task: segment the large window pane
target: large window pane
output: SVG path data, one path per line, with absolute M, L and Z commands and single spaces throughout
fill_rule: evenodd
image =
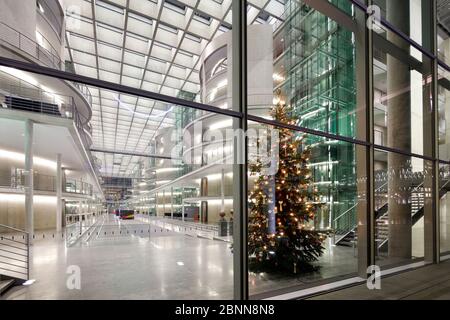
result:
M 292 106 L 295 113 L 297 125 L 320 131 L 355 138 L 364 139 L 363 135 L 359 136 L 357 127 L 365 122 L 357 117 L 355 58 L 355 39 L 353 33 L 334 20 L 302 1 L 285 1 L 284 24 L 271 26 L 269 23 L 251 27 L 248 39 L 249 72 L 248 81 L 249 96 L 248 101 L 250 114 L 267 117 L 267 111 L 271 105 L 280 102 Z M 339 1 L 331 1 L 335 5 L 340 5 L 333 10 L 344 10 L 349 13 L 353 11 L 350 2 Z M 261 37 L 267 33 L 267 40 L 261 42 Z
M 365 213 L 365 161 L 364 148 L 353 144 L 274 127 L 259 126 L 263 136 L 268 132 L 277 132 L 279 140 L 279 149 L 273 152 L 266 157 L 259 154 L 255 158 L 252 147 L 257 144 L 265 150 L 261 138 L 257 141 L 250 139 L 249 164 L 249 278 L 250 294 L 255 295 L 278 289 L 293 290 L 300 285 L 357 273 L 358 247 L 357 222 Z M 251 121 L 252 126 L 257 125 Z M 265 167 L 269 163 L 270 168 Z
M 431 18 L 428 13 L 431 12 L 431 1 L 427 0 L 398 0 L 394 1 L 388 0 L 374 0 L 373 4 L 378 7 L 382 18 L 392 25 L 395 29 L 404 34 L 423 47 L 427 50 L 431 49 L 430 43 L 428 40 L 431 35 L 430 30 L 431 23 L 430 25 Z M 374 29 L 377 33 L 388 39 L 401 39 L 394 32 L 383 26 L 383 27 Z
M 432 135 L 431 118 L 431 107 L 430 59 L 421 54 L 411 51 L 410 45 L 403 40 L 396 39 L 392 42 L 380 37 L 374 36 L 374 56 L 373 63 L 374 85 L 374 134 L 375 144 L 385 146 L 406 152 L 431 156 L 431 145 L 423 142 L 430 140 Z
M 439 167 L 439 217 L 440 224 L 439 228 L 440 232 L 440 252 L 442 255 L 446 255 L 450 253 L 450 194 L 448 193 L 450 185 L 450 166 L 445 164 L 440 164 Z
M 449 7 L 448 1 L 444 0 L 437 0 L 437 16 L 438 32 L 437 36 L 438 46 L 438 57 L 443 61 L 448 64 L 450 64 L 450 32 Z
M 438 123 L 439 143 L 439 159 L 447 161 L 450 159 L 450 78 L 447 71 L 440 67 L 439 66 L 438 73 L 438 109 L 439 119 Z
M 374 157 L 375 210 L 374 214 L 376 259 L 377 264 L 384 267 L 407 263 L 425 256 L 425 243 L 424 239 L 426 234 L 424 218 L 431 214 L 432 206 L 430 201 L 433 175 L 431 162 L 417 158 L 400 154 L 376 150 Z
M 188 297 L 199 299 L 231 299 L 233 295 L 233 254 L 230 248 L 234 197 L 232 165 L 232 140 L 225 134 L 231 129 L 232 117 L 91 86 L 88 89 L 92 96 L 92 117 L 87 110 L 87 101 L 76 95 L 75 88 L 56 79 L 5 68 L 0 71 L 1 107 L 0 185 L 9 191 L 0 193 L 0 223 L 19 229 L 25 229 L 24 190 L 27 174 L 24 162 L 24 141 L 27 134 L 23 121 L 11 120 L 26 117 L 40 120 L 33 124 L 34 132 L 34 239 L 31 264 L 31 277 L 38 280 L 25 294 L 27 298 L 68 299 L 122 298 L 153 299 L 180 299 Z M 59 152 L 62 163 L 62 228 L 60 234 L 55 230 L 57 158 Z M 66 286 L 68 266 L 78 265 L 82 273 L 80 290 L 71 290 Z M 35 85 L 29 84 L 24 80 L 31 80 Z M 187 92 L 182 98 L 189 99 Z M 20 74 L 22 81 L 16 79 Z

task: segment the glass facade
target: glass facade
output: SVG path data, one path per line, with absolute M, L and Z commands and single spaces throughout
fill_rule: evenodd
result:
M 147 1 L 135 7 L 95 2 L 97 18 L 67 12 L 68 36 L 66 66 L 41 63 L 41 67 L 53 68 L 54 73 L 10 62 L 0 50 L 0 96 L 3 109 L 19 109 L 12 99 L 28 98 L 10 85 L 15 82 L 23 89 L 30 87 L 6 66 L 53 77 L 58 73 L 90 105 L 89 123 L 77 126 L 89 133 L 89 158 L 101 176 L 107 217 L 82 222 L 82 204 L 68 199 L 63 210 L 74 217 L 67 224 L 76 229 L 79 222 L 87 230 L 104 230 L 106 238 L 133 230 L 141 243 L 150 243 L 158 260 L 154 264 L 163 298 L 180 298 L 176 282 L 192 286 L 197 298 L 261 298 L 277 296 L 337 280 L 367 278 L 369 265 L 378 265 L 383 270 L 415 263 L 436 263 L 450 253 L 450 199 L 447 193 L 450 167 L 450 51 L 448 13 L 439 0 L 363 0 L 268 1 L 262 10 L 256 1 L 199 1 L 199 6 L 191 7 L 187 1 L 168 0 L 161 2 Z M 117 209 L 131 208 L 139 221 L 130 230 L 112 222 Z M 67 192 L 92 196 L 92 185 L 74 178 L 66 179 Z M 370 7 L 379 10 L 381 19 L 377 27 L 369 27 Z M 69 103 L 60 103 L 61 94 L 52 103 L 57 117 Z M 139 10 L 160 10 L 158 17 L 139 15 Z M 170 234 L 151 241 L 149 231 Z M 180 272 L 172 266 L 186 266 L 189 272 Z M 146 33 L 148 25 L 158 31 Z M 182 234 L 172 243 L 169 237 Z M 174 255 L 167 258 L 162 248 Z M 184 23 L 173 22 L 179 15 Z M 92 34 L 88 26 L 96 25 Z M 126 23 L 113 26 L 119 20 Z
M 435 40 L 442 56 L 446 38 L 440 25 L 437 39 L 432 34 L 432 1 L 374 1 L 367 3 L 360 1 L 328 1 L 335 7 L 325 14 L 323 7 L 292 1 L 286 1 L 285 22 L 274 34 L 274 104 L 285 104 L 289 106 L 299 135 L 304 135 L 303 144 L 311 149 L 308 166 L 311 171 L 311 184 L 319 195 L 321 205 L 308 225 L 322 237 L 324 251 L 311 261 L 312 269 L 258 272 L 250 268 L 250 295 L 263 298 L 267 294 L 289 292 L 300 286 L 295 281 L 319 283 L 324 279 L 331 281 L 340 276 L 365 275 L 367 266 L 374 263 L 383 269 L 417 262 L 430 263 L 437 260 L 435 246 L 438 241 L 432 227 L 437 223 L 433 215 L 437 198 L 440 204 L 440 252 L 444 254 L 447 240 L 445 198 L 446 165 L 436 160 L 447 161 L 445 137 L 446 90 L 445 67 L 439 68 L 439 76 L 433 71 L 439 60 L 433 54 Z M 363 31 L 368 16 L 364 11 L 370 3 L 381 13 L 381 24 L 367 35 Z M 284 235 L 284 225 L 274 231 L 269 228 L 273 209 L 265 208 L 269 234 L 274 234 L 276 247 L 291 240 Z M 249 263 L 259 256 L 249 241 Z M 342 13 L 355 19 L 357 28 L 351 26 Z M 255 206 L 251 204 L 249 208 L 250 224 L 255 213 Z M 434 91 L 436 79 L 440 79 L 437 91 L 438 100 Z M 249 185 L 250 194 L 255 191 L 251 179 Z M 275 219 L 283 214 L 276 210 Z M 317 134 L 308 134 L 309 130 L 314 130 Z M 297 240 L 305 242 L 300 234 Z M 276 175 L 269 180 L 278 181 Z M 284 196 L 276 193 L 275 198 Z

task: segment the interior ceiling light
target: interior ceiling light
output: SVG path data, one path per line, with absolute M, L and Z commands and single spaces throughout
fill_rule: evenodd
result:
M 223 128 L 230 127 L 232 126 L 232 119 L 229 119 L 221 121 L 211 124 L 209 127 L 210 130 L 215 130 Z
M 171 106 L 167 111 L 157 112 L 154 111 L 156 110 L 152 110 L 152 114 L 148 115 L 144 113 L 134 111 L 133 109 L 126 104 L 121 101 L 119 97 L 115 94 L 114 99 L 120 104 L 118 105 L 124 108 L 132 114 L 137 115 L 143 118 L 144 119 L 148 119 L 155 118 L 164 117 L 168 114 L 173 111 L 174 107 L 175 106 Z

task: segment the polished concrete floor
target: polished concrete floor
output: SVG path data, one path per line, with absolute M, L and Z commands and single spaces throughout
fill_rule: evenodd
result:
M 229 242 L 196 237 L 189 227 L 187 233 L 182 232 L 184 228 L 176 229 L 147 218 L 139 217 L 135 220 L 121 221 L 113 216 L 106 216 L 96 220 L 92 227 L 82 227 L 83 235 L 79 240 L 68 245 L 65 239 L 59 236 L 53 237 L 52 231 L 39 235 L 32 248 L 31 278 L 36 281 L 31 285 L 16 287 L 8 292 L 2 299 L 231 299 L 233 291 L 233 260 Z M 284 277 L 261 273 L 249 275 L 249 289 L 252 296 L 271 292 L 315 285 L 322 280 L 356 273 L 357 261 L 355 248 L 332 245 L 332 239 L 327 239 L 324 254 L 316 264 L 320 267 L 319 271 L 295 277 Z M 385 294 L 409 292 L 418 286 L 426 286 L 428 280 L 420 280 L 421 275 L 410 277 L 406 274 L 382 280 L 382 291 L 368 291 L 364 285 L 321 296 L 325 298 L 338 299 L 355 294 L 362 298 L 380 298 Z M 70 266 L 78 266 L 81 272 L 80 283 L 82 288 L 70 290 L 66 284 L 70 276 L 67 272 Z M 429 270 L 437 275 L 448 273 L 448 277 L 440 279 L 436 288 L 445 291 L 450 284 L 450 262 L 439 266 L 444 269 Z M 77 225 L 69 231 L 76 233 Z M 392 262 L 390 258 L 385 262 Z
M 2 299 L 231 299 L 233 291 L 233 261 L 229 242 L 199 238 L 192 235 L 165 229 L 145 219 L 119 221 L 113 216 L 109 216 L 98 222 L 84 234 L 80 241 L 68 246 L 66 241 L 48 234 L 37 238 L 32 248 L 31 278 L 36 281 L 30 286 L 16 287 L 8 292 Z M 317 264 L 321 266 L 319 271 L 294 278 L 267 275 L 269 274 L 249 274 L 250 294 L 253 295 L 282 288 L 294 287 L 315 282 L 322 279 L 356 272 L 356 256 L 353 248 L 332 246 L 331 239 L 327 242 L 325 252 Z M 66 283 L 71 275 L 66 272 L 70 266 L 78 266 L 81 273 L 80 282 L 82 288 L 69 290 Z
M 16 287 L 4 297 L 7 299 L 189 299 L 232 298 L 232 255 L 225 242 L 204 240 L 175 233 L 153 229 L 145 236 L 135 233 L 137 223 L 133 221 L 125 221 L 115 228 L 114 237 L 111 231 L 113 224 L 104 227 L 87 242 L 81 242 L 71 247 L 67 247 L 65 241 L 46 238 L 35 241 L 32 252 L 31 278 L 36 280 L 32 285 L 25 287 Z M 66 284 L 68 279 L 67 268 L 74 265 L 79 266 L 81 273 L 81 289 L 69 290 Z M 116 231 L 122 228 L 122 234 Z M 106 227 L 109 231 L 105 236 Z
M 447 260 L 437 265 L 431 265 L 394 275 L 389 276 L 381 279 L 381 290 L 369 290 L 365 284 L 352 287 L 321 295 L 311 298 L 315 300 L 405 300 L 450 300 L 450 260 Z

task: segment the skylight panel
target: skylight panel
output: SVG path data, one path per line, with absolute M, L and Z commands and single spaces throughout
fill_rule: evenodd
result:
M 131 65 L 141 68 L 143 68 L 145 65 L 145 55 L 129 51 L 130 50 L 125 50 L 124 55 L 124 62 Z
M 186 10 L 186 6 L 182 3 L 176 0 L 165 0 L 164 3 L 164 7 L 165 7 L 179 13 L 184 14 Z
M 99 78 L 102 80 L 112 82 L 119 83 L 120 79 L 120 78 L 119 74 L 110 72 L 103 70 L 99 70 Z
M 79 34 L 92 38 L 94 37 L 92 20 L 86 19 L 84 19 L 78 16 L 74 17 L 67 17 L 66 20 L 66 31 L 72 33 Z
M 124 76 L 122 76 L 122 82 L 121 80 L 122 85 L 128 86 L 130 87 L 139 88 L 141 81 L 138 79 L 130 77 Z
M 98 51 L 98 55 L 107 58 L 118 61 L 121 61 L 122 54 L 122 50 L 120 47 L 108 45 L 103 43 L 98 43 L 97 49 Z
M 123 32 L 119 29 L 110 27 L 103 24 L 97 24 L 97 39 L 105 43 L 109 43 L 118 46 L 122 46 L 123 36 Z
M 142 87 L 142 89 L 150 91 L 155 92 L 159 91 L 159 88 L 160 86 L 156 84 L 146 81 L 144 81 Z
M 197 11 L 194 13 L 193 19 L 194 19 L 209 26 L 211 23 L 212 18 L 208 15 Z
M 153 27 L 153 21 L 150 19 L 137 15 L 130 13 L 129 13 L 128 17 L 127 30 L 136 34 L 138 34 L 147 38 L 151 38 L 152 37 Z
M 94 41 L 90 38 L 83 36 L 71 34 L 68 38 L 71 49 L 76 50 L 83 51 L 91 54 L 95 54 L 95 45 Z
M 185 38 L 187 38 L 188 39 L 196 42 L 199 43 L 201 42 L 201 38 L 194 35 L 190 33 L 187 33 L 186 31 Z
M 75 64 L 75 72 L 78 74 L 89 77 L 97 78 L 97 70 L 98 69 L 79 64 Z
M 73 60 L 77 63 L 82 64 L 86 66 L 96 66 L 96 56 L 94 55 L 85 53 L 80 51 L 74 50 L 72 53 Z
M 123 28 L 124 18 L 124 10 L 114 5 L 103 2 L 96 0 L 96 21 L 101 22 L 118 27 Z
M 138 79 L 142 78 L 142 68 L 135 67 L 130 65 L 124 64 L 122 74 L 126 76 L 131 77 Z
M 221 30 L 223 32 L 227 32 L 231 30 L 231 26 L 227 25 L 229 24 L 223 23 L 219 26 L 219 30 Z
M 125 47 L 129 50 L 135 51 L 140 53 L 143 54 L 147 54 L 148 51 L 150 46 L 149 41 L 144 38 L 135 35 L 131 35 L 128 33 L 126 37 Z
M 109 71 L 116 73 L 119 73 L 120 71 L 121 64 L 119 62 L 108 59 L 107 59 L 100 57 L 99 58 L 99 65 L 100 69 L 106 70 Z
M 150 57 L 148 61 L 147 68 L 147 70 L 153 71 L 158 73 L 163 74 L 166 72 L 167 65 L 166 61 Z
M 157 58 L 161 60 L 168 61 L 170 61 L 172 57 L 172 49 L 170 49 L 155 45 L 153 48 L 152 53 L 152 57 Z

